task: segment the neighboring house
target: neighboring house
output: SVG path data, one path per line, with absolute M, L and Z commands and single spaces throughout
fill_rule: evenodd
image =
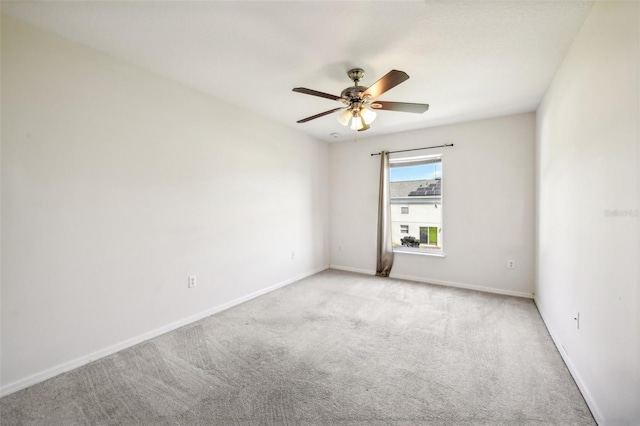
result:
M 402 238 L 410 236 L 420 240 L 420 248 L 426 248 L 439 250 L 441 242 L 442 212 L 441 179 L 390 182 L 390 195 L 392 226 L 392 242 L 394 246 L 400 246 Z

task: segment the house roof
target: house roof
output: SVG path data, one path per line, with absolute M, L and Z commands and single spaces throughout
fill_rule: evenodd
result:
M 432 179 L 430 180 L 418 180 L 406 181 L 390 182 L 390 198 L 422 197 L 431 196 L 441 196 L 441 179 Z

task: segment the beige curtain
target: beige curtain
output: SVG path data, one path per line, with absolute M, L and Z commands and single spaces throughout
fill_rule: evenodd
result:
M 393 262 L 393 253 L 391 235 L 391 217 L 389 187 L 389 159 L 387 150 L 380 153 L 381 160 L 380 167 L 379 195 L 378 212 L 377 258 L 376 276 L 389 277 Z

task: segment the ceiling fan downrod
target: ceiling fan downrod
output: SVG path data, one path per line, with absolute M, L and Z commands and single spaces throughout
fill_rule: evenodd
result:
M 345 104 L 350 105 L 350 108 L 353 108 L 355 102 L 362 101 L 361 95 L 368 87 L 359 86 L 359 81 L 363 78 L 364 74 L 364 70 L 360 68 L 354 68 L 347 72 L 348 77 L 354 82 L 354 86 L 348 87 L 341 92 L 341 97 L 344 101 Z

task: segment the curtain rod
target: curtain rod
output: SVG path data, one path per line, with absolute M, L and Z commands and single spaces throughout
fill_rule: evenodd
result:
M 445 144 L 443 145 L 426 147 L 420 148 L 403 150 L 393 151 L 388 152 L 388 154 L 403 152 L 413 151 L 418 150 L 428 149 L 444 147 L 452 147 L 455 145 L 453 144 Z M 372 153 L 371 156 L 381 155 L 381 153 Z

